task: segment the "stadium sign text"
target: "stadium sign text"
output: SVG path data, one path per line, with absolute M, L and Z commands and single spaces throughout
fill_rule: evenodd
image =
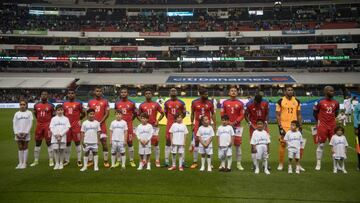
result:
M 290 76 L 169 76 L 167 80 L 167 83 L 180 83 L 201 84 L 254 84 L 252 83 L 261 84 L 267 84 L 288 83 L 295 83 L 296 81 Z

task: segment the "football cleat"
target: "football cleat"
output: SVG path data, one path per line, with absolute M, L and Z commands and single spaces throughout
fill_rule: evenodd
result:
M 54 162 L 53 159 L 50 159 L 49 162 L 49 167 L 53 167 L 54 166 Z
M 241 164 L 241 162 L 238 162 L 237 165 L 237 169 L 241 171 L 245 170 L 244 169 Z
M 33 167 L 39 164 L 39 162 L 37 161 L 35 161 L 29 166 Z
M 194 169 L 198 167 L 198 164 L 197 163 L 193 163 L 190 167 L 192 169 Z
M 77 165 L 78 167 L 82 167 L 83 165 L 81 161 L 77 161 Z
M 108 161 L 105 161 L 104 164 L 105 169 L 106 168 L 110 168 L 110 165 Z
M 130 166 L 132 167 L 136 167 L 136 165 L 134 161 L 130 161 Z
M 114 167 L 115 168 L 116 168 L 120 166 L 120 162 L 119 161 L 115 161 L 117 162 L 113 165 Z
M 92 160 L 90 161 L 89 159 L 87 166 L 88 167 L 92 167 L 94 164 Z

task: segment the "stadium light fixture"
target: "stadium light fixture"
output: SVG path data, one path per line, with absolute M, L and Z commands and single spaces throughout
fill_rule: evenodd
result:
M 145 41 L 145 39 L 143 38 L 136 38 L 135 41 Z

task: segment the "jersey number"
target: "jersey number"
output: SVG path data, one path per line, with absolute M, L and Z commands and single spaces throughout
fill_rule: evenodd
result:
M 293 113 L 293 108 L 288 108 L 288 113 L 291 114 Z
M 332 114 L 332 109 L 333 111 L 332 107 L 326 107 L 326 113 L 328 114 Z
M 45 117 L 46 111 L 40 111 L 40 115 L 41 117 Z

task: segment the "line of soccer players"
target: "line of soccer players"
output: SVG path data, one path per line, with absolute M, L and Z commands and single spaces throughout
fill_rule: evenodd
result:
M 179 171 L 184 170 L 185 162 L 185 144 L 188 131 L 186 126 L 183 122 L 186 112 L 185 103 L 178 98 L 176 89 L 172 88 L 169 95 L 170 99 L 164 103 L 164 109 L 156 102 L 152 101 L 153 91 L 147 88 L 144 93 L 146 99 L 137 109 L 134 102 L 128 99 L 128 91 L 125 87 L 120 90 L 119 99 L 115 104 L 116 119 L 110 124 L 111 166 L 108 160 L 107 131 L 106 120 L 109 115 L 109 103 L 103 96 L 102 87 L 95 87 L 94 92 L 94 98 L 89 101 L 87 113 L 83 108 L 82 102 L 76 100 L 75 90 L 68 90 L 68 100 L 56 107 L 48 101 L 48 95 L 46 91 L 41 92 L 41 102 L 34 105 L 34 114 L 36 118 L 34 161 L 30 166 L 35 166 L 39 164 L 39 157 L 42 140 L 45 139 L 48 147 L 49 165 L 56 170 L 60 169 L 69 164 L 70 157 L 71 141 L 75 142 L 77 157 L 77 165 L 84 171 L 94 164 L 94 170 L 99 170 L 98 163 L 98 141 L 102 145 L 104 168 L 117 167 L 121 164 L 125 168 L 126 157 L 125 153 L 127 145 L 131 168 L 135 167 L 133 139 L 138 138 L 140 160 L 137 170 L 151 169 L 150 158 L 152 145 L 155 152 L 155 166 L 160 168 L 159 123 L 163 117 L 167 117 L 165 155 L 165 165 L 170 170 L 176 170 L 176 155 L 179 154 Z M 250 133 L 251 155 L 255 174 L 260 172 L 259 161 L 263 161 L 264 173 L 270 174 L 267 162 L 269 151 L 270 138 L 268 126 L 269 112 L 269 104 L 258 94 L 245 105 L 238 99 L 238 88 L 232 85 L 229 89 L 229 99 L 222 102 L 221 115 L 221 125 L 217 130 L 215 108 L 212 101 L 208 99 L 208 93 L 206 89 L 199 89 L 200 97 L 191 103 L 191 122 L 193 137 L 190 149 L 193 153 L 193 162 L 190 168 L 194 169 L 198 167 L 198 153 L 202 154 L 200 171 L 205 171 L 205 162 L 207 162 L 207 170 L 212 172 L 213 138 L 217 134 L 219 147 L 218 154 L 221 163 L 219 171 L 231 171 L 232 155 L 232 144 L 235 148 L 236 166 L 238 170 L 245 170 L 241 164 L 242 154 L 241 150 L 243 129 L 241 122 L 245 119 L 249 126 Z M 294 97 L 294 91 L 292 87 L 286 87 L 285 95 L 276 103 L 276 116 L 280 132 L 279 163 L 278 170 L 283 170 L 286 146 L 289 159 L 288 173 L 292 173 L 291 163 L 294 158 L 296 162 L 296 174 L 305 171 L 300 164 L 306 140 L 302 136 L 302 122 L 300 101 Z M 315 142 L 318 146 L 316 152 L 317 163 L 315 169 L 320 171 L 324 144 L 328 138 L 333 151 L 334 173 L 340 170 L 346 173 L 344 161 L 348 144 L 344 135 L 344 129 L 336 126 L 336 118 L 339 108 L 339 103 L 333 99 L 334 90 L 330 85 L 324 88 L 325 97 L 317 102 L 314 107 L 314 116 L 318 122 L 314 138 Z M 28 154 L 28 145 L 32 123 L 32 114 L 27 108 L 27 101 L 21 100 L 20 109 L 13 118 L 15 139 L 18 143 L 19 153 L 19 165 L 15 168 L 20 169 L 26 168 L 26 162 Z M 134 129 L 133 122 L 136 117 L 142 123 Z M 82 150 L 85 154 L 83 164 L 81 158 Z M 86 113 L 87 120 L 80 124 Z M 172 154 L 172 163 L 170 166 L 170 154 Z

